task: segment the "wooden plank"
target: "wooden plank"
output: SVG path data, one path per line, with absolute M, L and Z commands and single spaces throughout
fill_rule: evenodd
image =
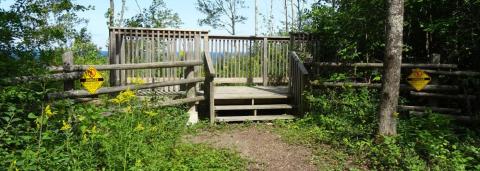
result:
M 326 62 L 316 62 L 312 64 L 318 67 L 364 67 L 381 68 L 383 67 L 383 63 L 344 63 Z M 403 68 L 421 68 L 450 69 L 456 69 L 458 66 L 455 64 L 416 64 L 406 63 L 402 63 L 401 66 Z
M 410 94 L 414 96 L 423 97 L 441 98 L 452 99 L 474 99 L 477 97 L 473 95 L 459 95 L 461 94 L 456 95 L 444 94 L 436 93 L 418 92 L 414 91 L 410 91 Z
M 1 82 L 4 84 L 11 84 L 22 83 L 32 81 L 50 81 L 69 80 L 80 79 L 83 74 L 83 72 L 71 72 L 69 73 L 61 73 L 45 75 L 33 76 L 24 76 L 18 77 L 6 78 L 0 79 L 0 83 Z
M 443 75 L 460 76 L 466 76 L 475 77 L 480 76 L 480 72 L 468 71 L 445 71 L 429 70 L 422 70 L 425 71 L 427 73 L 432 74 Z
M 301 61 L 296 53 L 297 52 L 292 51 L 291 54 L 295 57 L 292 59 L 299 63 L 298 66 L 299 70 L 301 71 L 303 75 L 305 75 L 309 74 L 308 70 L 307 70 L 302 61 Z
M 242 84 L 240 83 L 249 83 L 249 81 L 251 81 L 253 83 L 260 84 L 258 83 L 263 83 L 263 78 L 259 77 L 254 77 L 256 78 L 252 78 L 252 80 L 248 80 L 250 78 L 215 78 L 215 81 L 213 81 L 217 84 L 231 83 L 235 84 L 236 83 Z
M 361 83 L 343 82 L 324 82 L 320 83 L 310 83 L 315 86 L 335 87 L 352 87 L 359 88 L 357 87 L 377 88 L 381 88 L 381 84 L 379 83 Z M 455 85 L 428 85 L 422 90 L 427 91 L 454 91 L 459 90 L 459 87 Z M 415 90 L 409 85 L 405 84 L 401 84 L 400 86 L 401 90 Z
M 267 68 L 268 52 L 268 40 L 269 39 L 265 38 L 263 40 L 263 45 L 262 66 L 262 74 L 263 82 L 263 86 L 267 86 L 268 84 L 268 72 Z
M 265 38 L 272 39 L 270 40 L 275 40 L 284 41 L 288 43 L 290 39 L 290 37 L 288 36 L 252 36 L 234 35 L 210 35 L 208 36 L 212 39 L 239 39 L 246 40 L 244 39 L 255 40 L 262 40 Z
M 98 70 L 116 70 L 120 69 L 124 70 L 135 69 L 142 69 L 163 68 L 182 67 L 195 66 L 199 66 L 203 64 L 203 60 L 189 60 L 187 61 L 182 61 L 160 62 L 143 63 L 127 64 L 119 64 L 97 65 L 73 65 L 70 70 L 71 71 L 85 71 L 91 66 L 95 67 Z M 64 70 L 63 68 L 62 71 Z
M 229 105 L 215 106 L 215 110 L 256 110 L 277 109 L 292 109 L 292 105 L 286 104 L 269 104 L 267 105 Z
M 135 90 L 143 89 L 147 89 L 166 86 L 170 86 L 184 84 L 200 82 L 204 82 L 205 78 L 195 78 L 191 79 L 186 79 L 170 81 L 155 83 L 144 84 L 138 85 L 128 85 L 124 86 L 108 87 L 104 87 L 97 90 L 95 94 L 91 94 L 85 90 L 75 90 L 62 92 L 54 93 L 49 93 L 48 96 L 49 99 L 70 98 L 75 97 L 86 97 L 94 95 L 112 93 L 123 91 L 128 89 Z
M 191 103 L 205 100 L 205 97 L 203 96 L 199 96 L 195 97 L 181 99 L 171 100 L 155 104 L 154 106 L 157 107 L 166 106 L 170 106 L 182 104 Z
M 216 121 L 219 122 L 230 122 L 247 121 L 262 121 L 277 120 L 294 119 L 296 118 L 292 115 L 259 115 L 255 116 L 228 116 L 216 117 Z
M 454 120 L 465 122 L 471 122 L 476 121 L 475 119 L 470 116 L 460 115 L 441 114 L 436 114 L 444 117 L 450 118 Z M 424 112 L 413 111 L 409 111 L 409 112 L 410 115 L 423 116 L 428 114 Z
M 288 99 L 290 95 L 286 94 L 235 94 L 231 95 L 227 94 L 215 94 L 215 99 L 218 100 L 237 99 Z
M 407 111 L 405 110 L 422 111 L 430 110 L 434 112 L 457 113 L 461 113 L 461 109 L 447 108 L 434 107 L 424 106 L 411 106 L 399 105 L 398 108 L 400 110 Z

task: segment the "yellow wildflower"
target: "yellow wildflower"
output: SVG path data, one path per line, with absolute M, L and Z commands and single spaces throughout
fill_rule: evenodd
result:
M 91 129 L 91 133 L 93 134 L 97 133 L 96 127 L 97 128 L 95 124 Z
M 128 106 L 123 109 L 125 113 L 131 113 L 132 111 L 132 107 L 130 105 Z
M 138 124 L 137 125 L 134 129 L 134 131 L 135 131 L 139 132 L 144 130 L 145 129 L 143 125 L 143 124 L 140 123 Z
M 137 159 L 135 163 L 135 167 L 142 167 L 143 166 L 142 161 L 141 159 Z
M 111 100 L 113 102 L 119 104 L 129 101 L 135 97 L 136 97 L 134 92 L 129 89 L 126 90 L 121 92 L 120 92 L 118 96 L 117 94 L 117 97 Z
M 51 109 L 50 105 L 47 105 L 44 110 L 44 111 L 47 116 L 47 117 L 51 117 L 56 114 L 56 112 L 52 112 Z
M 64 120 L 62 120 L 63 125 L 60 130 L 64 131 L 68 131 L 72 128 L 70 124 Z
M 82 115 L 81 114 L 78 118 L 78 120 L 82 122 L 83 121 L 87 118 L 86 117 Z
M 142 78 L 138 77 L 133 77 L 135 78 L 131 78 L 131 83 L 138 85 L 146 83 L 145 82 Z
M 158 115 L 158 113 L 153 111 L 147 111 L 144 113 L 151 117 L 153 117 L 157 115 Z
M 82 138 L 82 143 L 87 143 L 88 141 L 88 139 L 86 133 L 83 133 Z

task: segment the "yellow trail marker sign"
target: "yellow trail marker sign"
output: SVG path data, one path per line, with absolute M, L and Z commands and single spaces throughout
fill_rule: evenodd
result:
M 94 94 L 102 85 L 104 80 L 100 73 L 93 67 L 91 65 L 83 74 L 82 78 L 80 80 L 81 84 L 90 94 Z
M 420 91 L 425 88 L 426 85 L 431 81 L 431 77 L 422 70 L 418 69 L 413 69 L 412 72 L 407 78 L 408 83 L 417 91 Z

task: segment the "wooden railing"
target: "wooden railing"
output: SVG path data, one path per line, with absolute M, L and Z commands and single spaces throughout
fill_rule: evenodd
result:
M 214 66 L 217 72 L 216 83 L 251 83 L 267 85 L 278 84 L 286 84 L 288 81 L 288 63 L 289 37 L 272 37 L 250 36 L 229 36 L 209 35 L 208 38 L 209 52 L 212 57 Z
M 96 65 L 74 65 L 71 51 L 64 54 L 64 66 L 60 67 L 50 67 L 50 72 L 63 72 L 42 76 L 28 76 L 0 79 L 0 83 L 5 84 L 14 84 L 35 81 L 42 81 L 46 82 L 51 81 L 64 81 L 64 91 L 50 93 L 46 96 L 50 99 L 78 98 L 95 96 L 101 94 L 108 94 L 128 90 L 126 89 L 135 90 L 150 89 L 162 87 L 185 85 L 185 98 L 156 103 L 156 106 L 166 106 L 197 102 L 207 99 L 212 102 L 214 88 L 205 89 L 205 95 L 197 95 L 196 88 L 197 85 L 202 82 L 206 85 L 212 86 L 215 73 L 210 57 L 207 55 L 201 60 L 194 60 L 148 63 L 122 64 Z M 74 81 L 82 76 L 83 72 L 90 67 L 94 67 L 98 70 L 107 70 L 111 72 L 117 70 L 123 70 L 127 71 L 143 69 L 157 69 L 174 68 L 179 69 L 183 68 L 185 75 L 183 79 L 169 80 L 159 82 L 136 84 L 129 83 L 125 85 L 102 87 L 92 94 L 84 90 L 74 90 Z M 207 71 L 206 77 L 196 76 L 195 71 L 195 67 L 200 67 L 204 65 L 204 70 Z
M 189 61 L 201 61 L 201 53 L 204 51 L 202 47 L 204 43 L 201 39 L 207 35 L 209 31 L 195 30 L 167 29 L 147 28 L 129 28 L 111 27 L 109 30 L 110 34 L 109 51 L 109 58 L 110 64 L 125 64 L 148 63 L 166 62 Z M 138 79 L 143 79 L 144 82 L 151 83 L 177 80 L 187 77 L 185 70 L 174 67 L 169 68 L 148 68 L 137 70 L 115 70 L 110 73 L 110 84 L 115 86 L 129 84 L 133 78 Z M 157 90 L 163 92 L 180 92 L 180 86 L 168 86 Z M 197 76 L 201 75 L 202 68 L 197 66 L 194 73 Z
M 297 113 L 298 114 L 303 114 L 305 110 L 305 103 L 303 95 L 305 88 L 309 81 L 308 78 L 308 72 L 303 63 L 299 58 L 295 52 L 290 52 L 289 54 L 290 62 L 291 60 L 289 71 L 290 82 L 289 87 L 289 91 L 292 98 L 291 98 Z
M 208 111 L 210 119 L 210 123 L 214 125 L 215 119 L 215 112 L 214 97 L 215 89 L 214 80 L 216 76 L 216 72 L 210 56 L 209 53 L 204 53 L 203 56 L 204 56 L 205 66 L 205 78 L 206 76 L 204 87 L 204 94 L 206 98 L 206 103 L 208 107 Z

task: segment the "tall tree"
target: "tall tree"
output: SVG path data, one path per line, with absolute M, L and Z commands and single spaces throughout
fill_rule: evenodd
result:
M 240 14 L 239 10 L 247 7 L 244 0 L 197 0 L 197 9 L 202 13 L 206 15 L 205 19 L 199 19 L 199 25 L 209 25 L 216 29 L 217 28 L 221 28 L 225 30 L 230 34 L 235 35 L 236 33 L 236 27 L 238 23 L 244 23 L 246 20 L 248 18 Z
M 257 36 L 258 32 L 258 0 L 255 0 L 255 36 Z
M 288 19 L 288 11 L 287 0 L 284 0 L 284 5 L 285 19 L 285 32 L 288 33 L 289 31 L 289 29 L 288 24 L 289 26 Z
M 145 27 L 156 28 L 175 27 L 179 27 L 182 23 L 180 18 L 177 13 L 173 12 L 172 10 L 167 8 L 163 0 L 153 0 L 151 5 L 147 8 L 141 9 L 141 12 L 130 18 L 125 21 L 127 26 L 134 27 Z
M 404 5 L 404 0 L 388 0 L 388 14 L 387 35 L 385 52 L 384 63 L 384 71 L 382 84 L 380 109 L 379 116 L 380 120 L 379 127 L 379 135 L 394 135 L 397 133 L 396 129 L 397 115 L 398 117 L 397 108 L 399 95 L 400 81 L 400 74 L 402 58 L 403 34 Z
M 109 18 L 109 21 L 107 25 L 111 26 L 110 27 L 114 26 L 114 0 L 110 0 L 110 6 L 108 10 L 108 14 L 107 14 Z

